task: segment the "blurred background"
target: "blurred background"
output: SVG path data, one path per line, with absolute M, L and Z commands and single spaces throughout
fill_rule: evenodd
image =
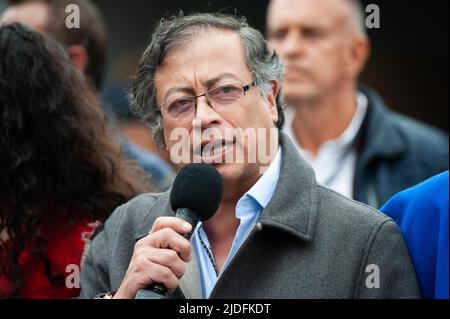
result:
M 420 1 L 400 0 L 365 0 L 364 4 L 376 3 L 381 9 L 381 28 L 369 30 L 373 48 L 372 56 L 360 81 L 377 89 L 392 109 L 432 124 L 448 132 L 449 98 L 448 94 L 449 76 L 449 0 Z M 181 10 L 185 12 L 199 11 L 201 12 L 225 10 L 230 13 L 236 11 L 247 17 L 252 25 L 265 32 L 265 14 L 268 0 L 193 0 L 187 1 L 177 0 L 155 1 L 133 0 L 95 0 L 105 17 L 109 34 L 109 64 L 104 95 L 117 94 L 116 87 L 124 87 L 135 69 L 138 59 L 143 50 L 153 26 L 160 17 Z M 125 100 L 120 116 L 127 117 Z M 0 13 L 5 7 L 5 0 L 0 0 Z M 146 144 L 144 139 L 140 144 Z

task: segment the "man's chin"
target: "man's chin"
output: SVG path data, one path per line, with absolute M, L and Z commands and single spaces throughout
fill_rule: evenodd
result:
M 231 180 L 239 176 L 239 171 L 241 170 L 239 166 L 243 164 L 231 163 L 216 163 L 211 165 L 216 168 L 224 180 L 227 179 L 227 180 Z
M 213 166 L 217 169 L 219 173 L 222 177 L 225 183 L 234 183 L 237 181 L 247 178 L 251 170 L 248 164 L 228 163 L 223 163 L 221 164 L 214 164 Z
M 295 105 L 304 103 L 308 101 L 312 101 L 316 99 L 318 94 L 318 90 L 315 87 L 306 85 L 286 85 L 283 89 L 283 94 L 285 101 L 288 105 Z

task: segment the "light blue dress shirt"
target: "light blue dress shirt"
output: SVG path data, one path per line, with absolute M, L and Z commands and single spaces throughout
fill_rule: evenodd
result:
M 282 157 L 282 152 L 280 147 L 275 159 L 263 175 L 258 181 L 238 202 L 236 208 L 236 216 L 240 221 L 240 225 L 238 229 L 230 251 L 222 269 L 221 274 L 226 268 L 253 228 L 258 222 L 263 211 L 271 200 L 276 188 L 280 176 Z M 197 255 L 201 274 L 203 299 L 209 297 L 219 277 L 216 273 L 215 267 L 210 258 L 213 254 L 207 236 L 200 222 L 195 231 L 192 242 Z M 209 250 L 210 257 L 205 249 Z M 203 247 L 202 242 L 205 246 L 207 247 Z

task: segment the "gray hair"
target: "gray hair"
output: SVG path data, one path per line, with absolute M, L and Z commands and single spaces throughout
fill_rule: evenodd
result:
M 247 64 L 254 77 L 256 85 L 265 98 L 272 88 L 272 81 L 276 80 L 281 83 L 285 72 L 283 64 L 277 55 L 269 50 L 268 43 L 259 31 L 249 26 L 244 17 L 240 18 L 231 15 L 207 13 L 197 13 L 185 16 L 181 11 L 180 14 L 161 19 L 153 32 L 151 40 L 140 61 L 133 84 L 130 99 L 132 110 L 138 116 L 150 127 L 157 145 L 165 145 L 162 117 L 157 108 L 155 76 L 157 69 L 162 63 L 170 50 L 181 47 L 200 33 L 216 29 L 235 32 L 239 35 L 245 49 Z M 279 120 L 276 124 L 280 130 L 284 123 L 284 102 L 281 94 L 277 95 L 277 107 Z

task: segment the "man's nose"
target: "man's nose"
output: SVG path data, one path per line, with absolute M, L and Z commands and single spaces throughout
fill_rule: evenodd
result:
M 208 99 L 204 96 L 198 98 L 197 103 L 196 113 L 195 120 L 201 124 L 201 128 L 205 129 L 216 125 L 220 123 L 221 119 L 221 115 L 216 111 Z
M 305 45 L 300 32 L 292 30 L 289 31 L 284 40 L 279 47 L 279 51 L 280 55 L 284 58 L 297 58 L 303 56 L 305 52 Z

